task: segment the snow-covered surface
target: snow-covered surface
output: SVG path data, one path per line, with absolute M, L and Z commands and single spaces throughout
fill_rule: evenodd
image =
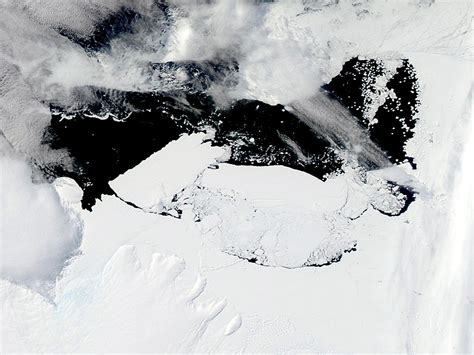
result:
M 340 257 L 343 252 L 353 249 L 357 243 L 351 238 L 348 228 L 348 219 L 344 218 L 350 187 L 343 179 L 330 180 L 325 183 L 309 175 L 284 167 L 239 167 L 228 165 L 221 165 L 218 170 L 208 170 L 204 174 L 199 188 L 192 192 L 190 199 L 194 214 L 199 221 L 199 228 L 210 241 L 217 244 L 222 251 L 268 266 L 300 267 L 304 265 L 322 265 Z M 367 208 L 367 198 L 362 194 L 360 205 L 366 204 L 357 214 L 361 214 Z
M 308 57 L 322 81 L 336 74 L 342 62 L 353 54 L 407 57 L 415 67 L 421 84 L 420 120 L 407 149 L 419 166 L 414 172 L 408 166 L 372 174 L 377 177 L 405 180 L 421 194 L 404 214 L 392 218 L 375 211 L 365 199 L 368 193 L 348 176 L 323 183 L 303 173 L 280 167 L 265 168 L 221 166 L 216 170 L 206 169 L 221 154 L 197 136 L 184 136 L 111 183 L 118 196 L 104 196 L 90 212 L 81 210 L 82 240 L 78 254 L 64 264 L 79 242 L 74 233 L 79 192 L 73 181 L 61 180 L 54 183 L 58 196 L 50 185 L 30 183 L 31 169 L 2 144 L 2 217 L 1 344 L 3 352 L 322 352 L 443 352 L 472 353 L 473 336 L 473 188 L 472 69 L 469 34 L 472 9 L 470 2 L 380 1 L 314 1 L 306 13 L 303 6 L 281 1 L 264 18 L 265 31 L 256 35 L 271 38 L 268 52 L 257 39 L 243 44 L 252 55 L 241 65 L 245 85 L 238 88 L 248 95 L 272 102 L 300 96 L 313 89 L 305 75 L 294 75 L 293 61 Z M 324 267 L 296 267 L 308 256 L 298 246 L 321 248 L 334 225 L 338 231 L 334 250 L 340 252 L 350 242 L 357 241 L 357 251 L 344 254 L 340 261 Z M 73 74 L 61 79 L 63 70 L 79 60 L 70 47 L 63 55 L 45 62 L 54 84 L 97 80 L 95 63 L 80 79 Z M 18 107 L 2 105 L 2 129 L 17 150 L 36 138 L 37 127 L 32 123 L 24 133 L 11 120 Z M 238 258 L 247 247 L 257 259 L 262 254 L 255 243 L 269 228 L 267 268 Z M 181 190 L 175 207 L 183 210 L 181 219 L 150 213 Z M 53 289 L 31 285 L 29 279 L 53 278 L 65 266 Z M 45 58 L 46 49 L 26 62 L 15 62 L 23 70 L 31 70 Z M 272 230 L 283 224 L 282 242 L 275 247 Z M 14 266 L 15 277 L 4 274 Z M 225 6 L 221 4 L 220 16 L 227 14 Z M 51 262 L 43 263 L 45 252 Z M 235 38 L 222 36 L 232 43 Z M 40 118 L 32 121 L 41 126 Z
M 224 150 L 203 142 L 205 133 L 182 136 L 111 182 L 110 186 L 121 200 L 145 212 L 166 214 L 178 217 L 182 209 L 191 209 L 203 235 L 225 252 L 267 266 L 281 266 L 291 268 L 306 266 L 322 266 L 339 260 L 343 253 L 355 250 L 358 241 L 351 236 L 351 221 L 357 219 L 372 206 L 383 211 L 398 211 L 403 205 L 403 201 L 394 196 L 383 185 L 385 180 L 395 181 L 399 179 L 404 183 L 411 182 L 401 168 L 392 168 L 371 172 L 367 178 L 370 183 L 361 183 L 358 173 L 348 170 L 345 174 L 324 182 L 310 175 L 283 166 L 265 167 L 242 167 L 225 164 L 215 165 L 218 159 L 224 155 Z

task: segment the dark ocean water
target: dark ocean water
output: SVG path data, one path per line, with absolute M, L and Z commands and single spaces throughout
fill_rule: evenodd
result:
M 343 173 L 344 155 L 338 146 L 322 132 L 316 131 L 282 105 L 272 105 L 256 100 L 237 100 L 224 107 L 216 104 L 209 90 L 214 86 L 231 87 L 237 85 L 239 66 L 237 60 L 223 56 L 214 60 L 158 63 L 149 63 L 151 75 L 173 81 L 178 75 L 185 76 L 172 90 L 143 92 L 114 90 L 91 86 L 75 88 L 68 104 L 49 102 L 52 118 L 42 140 L 53 149 L 66 148 L 73 160 L 73 168 L 67 168 L 63 165 L 49 166 L 45 169 L 51 177 L 69 176 L 75 179 L 84 191 L 83 207 L 90 209 L 101 195 L 113 193 L 108 183 L 181 135 L 211 130 L 216 133 L 211 140 L 213 145 L 230 147 L 232 153 L 227 163 L 253 166 L 282 165 L 303 171 L 323 180 L 331 175 Z M 387 156 L 391 163 L 409 162 L 415 169 L 414 159 L 406 155 L 405 144 L 413 136 L 418 104 L 418 86 L 415 70 L 408 60 L 403 60 L 385 86 L 391 93 L 378 108 L 370 123 L 363 114 L 371 103 L 367 96 L 374 85 L 377 77 L 387 72 L 384 62 L 379 59 L 352 58 L 345 63 L 340 73 L 322 88 L 322 93 L 346 107 L 372 140 Z M 97 25 L 96 30 L 86 38 L 60 29 L 60 33 L 92 53 L 107 50 L 111 39 L 134 31 L 133 24 L 141 18 L 136 12 L 124 9 Z M 406 196 L 406 209 L 415 196 L 413 191 L 404 186 L 396 191 Z M 165 21 L 168 6 L 160 5 Z

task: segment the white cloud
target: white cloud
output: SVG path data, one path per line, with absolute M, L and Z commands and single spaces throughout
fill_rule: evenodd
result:
M 1 186 L 0 191 L 1 228 L 0 238 L 1 246 L 0 250 L 1 262 L 0 277 L 44 291 L 46 283 L 54 281 L 68 259 L 78 247 L 80 243 L 80 223 L 62 205 L 58 195 L 53 187 L 49 183 L 32 183 L 32 171 L 28 164 L 18 158 L 6 153 L 7 149 L 6 144 L 2 144 L 2 151 L 0 155 Z

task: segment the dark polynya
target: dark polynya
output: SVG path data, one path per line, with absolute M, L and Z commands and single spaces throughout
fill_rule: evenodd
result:
M 365 111 L 369 105 L 374 103 L 367 99 L 366 91 L 376 91 L 375 83 L 378 76 L 387 75 L 387 70 L 383 62 L 377 59 L 368 59 L 352 58 L 344 64 L 340 74 L 331 80 L 324 88 L 338 99 L 369 131 L 371 139 L 381 147 L 387 154 L 392 163 L 396 164 L 407 161 L 415 168 L 417 168 L 412 157 L 408 157 L 405 151 L 405 145 L 408 140 L 413 137 L 413 131 L 416 123 L 419 103 L 418 96 L 418 85 L 414 69 L 408 60 L 404 59 L 394 75 L 390 78 L 386 86 L 391 93 L 375 114 L 376 123 L 370 124 L 364 116 Z
M 114 193 L 108 185 L 109 181 L 131 168 L 181 135 L 213 128 L 216 132 L 213 144 L 231 147 L 230 163 L 248 165 L 283 165 L 303 171 L 323 180 L 329 174 L 341 172 L 343 162 L 328 138 L 311 129 L 297 117 L 280 105 L 273 106 L 256 100 L 239 100 L 227 108 L 219 108 L 210 96 L 210 89 L 215 86 L 230 87 L 237 84 L 238 63 L 231 58 L 217 58 L 207 61 L 150 63 L 150 76 L 159 81 L 170 80 L 174 83 L 167 92 L 129 92 L 92 87 L 77 88 L 73 94 L 75 105 L 64 106 L 51 102 L 52 121 L 44 136 L 44 142 L 55 148 L 66 148 L 75 162 L 72 170 L 62 166 L 44 167 L 53 176 L 67 175 L 75 178 L 84 191 L 83 206 L 90 209 L 102 193 Z M 365 90 L 374 82 L 376 77 L 387 72 L 381 60 L 353 58 L 346 63 L 340 74 L 323 88 L 345 105 L 369 132 L 370 138 L 386 151 L 393 164 L 408 159 L 404 149 L 405 142 L 413 135 L 417 103 L 416 78 L 412 67 L 406 59 L 386 85 L 394 94 L 378 108 L 376 125 L 365 122 L 362 114 L 368 104 Z M 98 23 L 93 33 L 86 36 L 59 29 L 61 33 L 85 49 L 90 54 L 108 49 L 112 40 L 132 34 L 144 23 L 150 20 L 133 9 L 125 7 Z M 156 29 L 161 31 L 173 21 L 171 8 L 163 1 L 155 1 L 155 8 L 161 15 Z M 413 199 L 406 197 L 407 205 Z
M 342 161 L 325 138 L 317 134 L 298 118 L 281 105 L 272 106 L 256 100 L 240 100 L 221 116 L 214 142 L 215 144 L 230 146 L 233 151 L 228 163 L 239 165 L 267 166 L 272 165 L 283 165 L 306 172 L 322 180 L 329 174 L 341 172 Z
M 44 135 L 44 142 L 55 149 L 66 148 L 73 159 L 72 169 L 61 165 L 44 167 L 45 173 L 54 176 L 68 176 L 74 178 L 84 191 L 82 207 L 90 210 L 101 194 L 114 194 L 108 183 L 183 134 L 187 134 L 212 129 L 215 133 L 211 144 L 230 147 L 231 153 L 228 162 L 237 165 L 282 165 L 303 171 L 323 180 L 329 175 L 342 172 L 343 162 L 338 151 L 346 149 L 336 143 L 342 139 L 340 130 L 331 130 L 332 135 L 339 132 L 338 137 L 324 136 L 320 129 L 308 126 L 308 122 L 280 105 L 271 105 L 255 100 L 239 100 L 224 108 L 213 102 L 212 93 L 215 88 L 228 88 L 238 84 L 238 62 L 231 58 L 222 57 L 200 62 L 193 61 L 156 63 L 149 63 L 150 80 L 167 91 L 134 92 L 114 90 L 97 87 L 77 87 L 73 93 L 72 105 L 49 103 L 53 120 Z M 388 74 L 382 60 L 353 58 L 344 65 L 340 74 L 323 88 L 327 95 L 338 101 L 348 108 L 362 127 L 360 131 L 385 151 L 390 161 L 395 164 L 408 160 L 415 169 L 413 159 L 407 156 L 405 150 L 405 142 L 413 136 L 418 104 L 417 82 L 413 67 L 407 60 L 403 61 L 385 87 L 392 93 L 377 109 L 374 121 L 369 122 L 364 114 L 372 103 L 366 90 L 374 90 L 376 77 Z M 94 52 L 108 50 L 112 39 L 125 35 L 128 42 L 135 43 L 135 30 L 140 21 L 148 21 L 137 12 L 124 8 L 98 25 L 90 36 L 79 36 L 62 30 L 63 34 L 84 48 L 93 57 Z M 370 202 L 373 208 L 391 217 L 404 213 L 415 198 L 415 191 L 387 180 L 384 187 L 402 204 L 392 208 L 376 201 Z M 339 261 L 343 253 L 355 251 L 355 245 L 322 264 L 306 264 L 301 266 L 324 266 Z M 172 21 L 169 8 L 158 1 L 158 5 L 162 13 L 161 23 Z M 359 160 L 362 170 L 372 169 Z M 351 116 L 337 115 L 344 122 Z M 259 263 L 257 259 L 248 258 L 249 262 Z M 154 25 L 146 26 L 155 31 Z M 352 133 L 352 126 L 345 126 Z
M 54 149 L 66 148 L 76 164 L 72 171 L 66 171 L 63 166 L 49 167 L 54 175 L 72 176 L 84 190 L 83 207 L 90 209 L 103 193 L 113 193 L 107 183 L 133 167 L 146 158 L 183 134 L 202 131 L 212 128 L 216 132 L 212 144 L 230 146 L 232 151 L 229 163 L 248 165 L 283 165 L 302 170 L 322 179 L 328 174 L 340 170 L 342 163 L 325 139 L 316 135 L 303 123 L 280 105 L 272 106 L 259 101 L 241 100 L 226 109 L 218 108 L 208 95 L 197 93 L 185 93 L 180 96 L 171 97 L 161 93 L 149 92 L 127 92 L 90 87 L 76 88 L 75 96 L 83 102 L 76 107 L 65 108 L 51 104 L 52 119 L 43 140 Z M 294 142 L 304 153 L 305 159 L 300 158 L 300 154 L 287 141 Z M 103 119 L 91 118 L 93 114 Z
M 182 91 L 171 93 L 147 92 L 129 92 L 91 87 L 76 88 L 73 96 L 77 104 L 69 108 L 51 104 L 52 120 L 43 140 L 54 149 L 66 148 L 74 159 L 75 165 L 73 171 L 67 171 L 61 166 L 49 168 L 53 175 L 64 175 L 74 177 L 84 190 L 83 207 L 90 209 L 102 193 L 112 193 L 109 182 L 183 134 L 203 131 L 211 128 L 216 131 L 212 144 L 231 147 L 230 163 L 240 165 L 283 165 L 303 171 L 323 180 L 327 175 L 340 172 L 343 162 L 326 138 L 317 134 L 296 116 L 280 105 L 273 106 L 256 100 L 239 100 L 227 108 L 219 108 L 208 94 L 197 91 L 194 74 L 190 79 L 191 83 Z M 407 127 L 414 127 L 416 108 L 409 104 L 417 99 L 411 95 L 416 81 L 408 63 L 404 61 L 402 66 L 386 85 L 397 94 L 378 108 L 376 115 L 378 123 L 371 125 L 364 121 L 361 109 L 365 104 L 363 98 L 364 92 L 358 85 L 371 79 L 357 77 L 354 72 L 367 77 L 367 71 L 361 70 L 358 58 L 347 62 L 341 74 L 324 88 L 348 106 L 369 131 L 372 139 L 387 149 L 393 162 L 397 162 L 405 156 L 404 146 L 407 139 L 412 136 L 412 131 L 401 132 L 402 124 L 396 117 L 402 117 Z M 211 72 L 206 74 L 205 69 L 210 63 L 201 64 L 186 62 L 166 65 L 198 71 L 205 82 L 205 88 L 224 77 L 215 67 L 226 73 L 227 65 L 213 66 Z M 414 193 L 407 189 L 396 191 L 405 195 L 406 207 L 414 200 Z M 408 88 L 411 94 L 406 96 L 400 95 Z M 388 145 L 383 139 L 388 136 Z M 350 64 L 359 69 L 354 70 Z
M 419 88 L 414 68 L 407 59 L 402 60 L 401 65 L 397 68 L 395 74 L 388 80 L 386 88 L 392 92 L 386 99 L 383 104 L 379 106 L 374 116 L 376 123 L 369 124 L 368 120 L 364 117 L 364 113 L 372 103 L 366 94 L 367 90 L 376 91 L 375 83 L 378 76 L 386 75 L 388 71 L 381 59 L 362 59 L 357 57 L 351 59 L 344 64 L 341 72 L 328 83 L 323 88 L 340 101 L 343 105 L 347 107 L 360 123 L 368 129 L 372 141 L 380 146 L 387 154 L 392 163 L 397 164 L 407 162 L 416 170 L 416 165 L 413 158 L 407 155 L 405 149 L 406 142 L 414 136 L 414 130 L 417 120 L 419 101 L 418 97 Z M 378 209 L 381 213 L 391 216 L 396 216 L 405 212 L 410 204 L 416 199 L 416 193 L 411 188 L 397 185 L 393 182 L 387 182 L 392 188 L 397 187 L 393 192 L 405 196 L 405 205 L 400 211 L 394 212 L 385 211 Z
M 408 157 L 405 151 L 405 144 L 414 134 L 414 130 L 416 123 L 419 103 L 418 94 L 418 85 L 413 66 L 405 59 L 395 74 L 387 84 L 387 88 L 392 91 L 394 95 L 389 96 L 386 100 L 384 104 L 380 106 L 375 115 L 375 117 L 379 122 L 370 127 L 370 135 L 374 142 L 387 151 L 390 159 L 393 163 L 409 162 L 413 168 L 417 168 L 412 157 Z

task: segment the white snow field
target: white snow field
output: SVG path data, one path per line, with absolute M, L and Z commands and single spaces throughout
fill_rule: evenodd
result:
M 283 167 L 249 167 L 224 164 L 226 152 L 207 143 L 204 134 L 184 135 L 110 183 L 116 196 L 106 195 L 89 211 L 80 208 L 81 190 L 71 178 L 59 178 L 52 184 L 44 183 L 27 163 L 39 157 L 39 136 L 48 114 L 35 98 L 59 92 L 74 85 L 106 82 L 109 87 L 127 87 L 134 70 L 114 82 L 115 70 L 131 59 L 129 52 L 115 62 L 110 58 L 95 62 L 71 45 L 57 41 L 50 29 L 52 8 L 57 10 L 55 22 L 86 29 L 90 22 L 77 22 L 60 2 L 24 1 L 26 14 L 15 1 L 0 1 L 0 35 L 0 61 L 14 64 L 0 67 L 0 128 L 6 138 L 0 135 L 1 337 L 1 353 L 331 353 L 473 353 L 473 269 L 474 128 L 472 116 L 472 4 L 468 1 L 278 1 L 256 17 L 245 2 L 218 0 L 210 13 L 199 11 L 184 20 L 174 34 L 176 46 L 164 54 L 170 59 L 206 57 L 206 51 L 238 44 L 246 54 L 242 60 L 242 83 L 231 95 L 282 103 L 301 98 L 338 73 L 345 60 L 355 55 L 410 59 L 421 84 L 419 121 L 406 148 L 417 164 L 416 171 L 405 165 L 369 173 L 371 177 L 403 182 L 420 192 L 405 213 L 390 218 L 371 207 L 385 196 L 359 181 L 351 171 L 323 182 L 302 172 Z M 69 11 L 112 11 L 120 2 L 89 8 L 71 0 Z M 204 23 L 221 32 L 191 31 L 196 25 Z M 308 65 L 317 82 L 312 82 L 298 70 Z M 41 159 L 58 159 L 57 154 L 44 154 Z M 145 6 L 147 1 L 135 1 L 136 6 Z M 232 36 L 234 30 L 244 34 Z

